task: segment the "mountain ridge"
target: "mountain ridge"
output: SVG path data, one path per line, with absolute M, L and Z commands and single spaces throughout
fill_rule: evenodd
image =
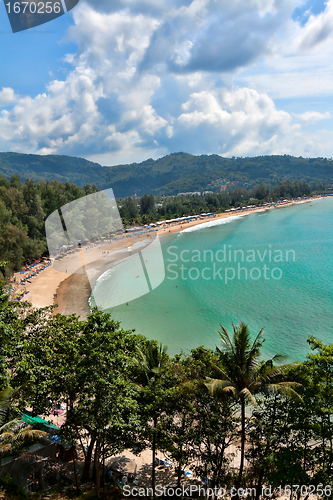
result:
M 228 186 L 233 185 L 250 187 L 262 183 L 272 186 L 286 179 L 320 183 L 333 183 L 333 160 L 324 158 L 310 158 L 294 157 L 287 155 L 278 155 L 238 158 L 226 158 L 215 154 L 197 156 L 182 152 L 172 153 L 156 160 L 150 158 L 139 163 L 110 166 L 103 166 L 82 158 L 63 155 L 40 155 L 8 152 L 2 152 L 0 156 L 0 174 L 9 179 L 11 175 L 19 175 L 23 181 L 27 178 L 32 178 L 36 181 L 41 180 L 57 180 L 76 184 L 81 187 L 87 184 L 95 184 L 100 188 L 113 188 L 116 197 L 121 197 L 151 193 L 155 195 L 175 195 L 181 192 L 213 190 L 218 191 Z

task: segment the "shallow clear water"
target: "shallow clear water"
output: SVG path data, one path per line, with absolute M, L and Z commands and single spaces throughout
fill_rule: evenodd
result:
M 166 271 L 166 276 L 162 284 L 151 292 L 126 304 L 110 309 L 112 316 L 121 322 L 124 329 L 135 328 L 137 332 L 168 345 L 170 355 L 202 345 L 213 348 L 220 343 L 217 331 L 220 323 L 231 332 L 231 323 L 246 322 L 254 335 L 264 325 L 266 341 L 263 347 L 264 357 L 280 353 L 287 354 L 291 360 L 303 360 L 308 350 L 307 337 L 312 334 L 327 343 L 333 343 L 333 197 L 293 206 L 239 217 L 217 225 L 179 233 L 174 237 L 161 241 Z M 96 285 L 96 291 L 107 297 L 110 290 L 114 288 L 114 280 L 103 277 Z

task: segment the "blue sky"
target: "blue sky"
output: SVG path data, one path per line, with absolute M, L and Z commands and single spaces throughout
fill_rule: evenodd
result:
M 252 156 L 268 154 L 289 154 L 297 156 L 333 156 L 333 0 L 158 0 L 80 0 L 79 4 L 69 13 L 49 23 L 24 32 L 12 34 L 4 5 L 0 5 L 0 150 L 45 154 L 65 154 L 84 157 L 108 166 L 161 157 L 176 150 L 195 154 L 219 154 L 223 156 Z

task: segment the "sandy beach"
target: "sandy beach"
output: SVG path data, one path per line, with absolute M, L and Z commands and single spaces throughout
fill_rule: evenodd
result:
M 296 204 L 309 202 L 319 198 L 310 198 L 305 200 L 295 201 L 271 207 L 260 207 L 245 212 L 235 211 L 218 214 L 214 217 L 182 223 L 176 223 L 164 228 L 139 236 L 124 237 L 120 240 L 102 245 L 95 245 L 88 249 L 83 246 L 82 255 L 84 262 L 84 272 L 82 272 L 81 260 L 78 252 L 64 257 L 60 263 L 55 261 L 54 265 L 49 267 L 36 276 L 31 278 L 31 282 L 24 285 L 16 285 L 14 294 L 25 288 L 29 292 L 25 297 L 33 306 L 38 308 L 53 305 L 58 305 L 54 310 L 54 314 L 60 313 L 67 315 L 75 313 L 82 319 L 86 318 L 90 311 L 88 300 L 91 293 L 91 284 L 95 283 L 99 276 L 117 262 L 127 257 L 130 247 L 149 237 L 151 242 L 157 233 L 161 239 L 194 226 L 204 224 L 212 220 L 218 220 L 256 212 L 264 210 L 271 210 Z M 21 274 L 17 272 L 14 276 L 18 284 Z

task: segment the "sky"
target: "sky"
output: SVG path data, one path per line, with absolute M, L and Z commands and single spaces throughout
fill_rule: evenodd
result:
M 197 155 L 214 154 L 229 157 L 287 154 L 306 157 L 333 157 L 333 0 L 80 0 L 79 4 L 69 13 L 44 25 L 18 33 L 12 34 L 4 5 L 0 5 L 0 151 L 78 156 L 106 165 L 133 163 L 181 151 Z

